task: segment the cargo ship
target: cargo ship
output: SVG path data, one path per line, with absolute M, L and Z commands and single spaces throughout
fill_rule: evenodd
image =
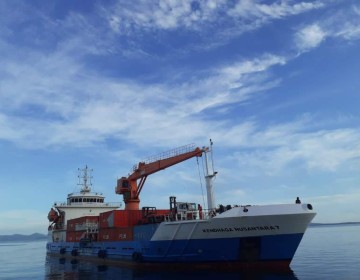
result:
M 218 173 L 214 171 L 212 157 L 212 141 L 208 147 L 197 147 L 193 144 L 178 148 L 140 162 L 134 166 L 129 175 L 118 179 L 115 189 L 115 193 L 123 196 L 124 207 L 119 203 L 106 203 L 104 195 L 92 191 L 91 170 L 86 165 L 79 176 L 81 188 L 80 193 L 69 193 L 66 202 L 55 202 L 48 215 L 49 224 L 48 231 L 47 254 L 65 257 L 90 259 L 107 263 L 129 264 L 139 266 L 156 266 L 171 267 L 175 266 L 223 268 L 236 269 L 257 267 L 272 268 L 288 268 L 308 226 L 316 214 L 310 203 L 302 203 L 299 198 L 288 204 L 260 205 L 215 205 L 213 189 L 213 179 Z M 189 159 L 204 157 L 204 173 L 208 204 L 179 200 L 174 196 L 169 196 L 169 207 L 161 210 L 155 206 L 144 206 L 140 208 L 140 194 L 148 176 L 169 167 Z

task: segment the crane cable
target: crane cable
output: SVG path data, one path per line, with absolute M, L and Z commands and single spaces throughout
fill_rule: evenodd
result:
M 201 176 L 199 162 L 198 158 L 197 156 L 196 161 L 197 161 L 198 171 L 200 183 L 202 195 L 203 202 L 204 208 L 205 206 L 205 202 L 203 189 L 202 178 Z

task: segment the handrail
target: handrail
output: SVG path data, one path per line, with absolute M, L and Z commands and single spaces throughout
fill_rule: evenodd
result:
M 54 203 L 54 206 L 82 206 L 101 207 L 107 207 L 105 206 L 112 207 L 121 207 L 123 203 L 119 202 L 102 202 L 104 203 L 96 202 L 73 202 L 69 203 L 65 202 L 60 202 L 58 201 Z

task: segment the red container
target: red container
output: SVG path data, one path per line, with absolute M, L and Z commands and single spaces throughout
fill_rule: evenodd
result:
M 142 210 L 114 210 L 112 211 L 104 212 L 99 215 L 99 227 L 102 229 L 108 228 L 123 227 L 133 226 L 137 225 L 142 224 L 143 220 L 143 214 Z M 160 217 L 156 220 L 160 221 L 158 222 L 162 221 L 161 216 L 164 216 L 170 213 L 168 209 L 160 209 L 155 212 L 151 215 Z
M 168 209 L 159 209 L 156 211 L 156 215 L 164 215 L 162 216 L 169 215 L 170 214 L 170 210 Z
M 101 228 L 99 232 L 98 239 L 98 240 L 103 242 L 112 241 L 129 241 L 133 240 L 133 228 L 131 227 L 115 227 L 113 228 Z
M 109 221 L 110 215 L 114 212 L 112 211 L 107 211 L 109 212 L 104 212 L 99 214 L 99 226 L 100 230 L 102 228 L 108 228 L 110 223 Z
M 142 219 L 142 211 L 140 210 L 128 210 L 127 213 L 127 226 L 132 226 L 140 224 Z
M 139 224 L 139 222 L 142 218 L 142 211 L 140 210 L 112 210 L 114 211 L 105 212 L 100 214 L 99 218 L 100 228 L 125 227 Z
M 114 228 L 114 236 L 113 236 L 115 241 L 129 241 L 133 240 L 133 228 L 131 227 L 122 227 L 120 228 Z
M 67 231 L 79 231 L 83 230 L 83 226 L 84 228 L 86 224 L 98 224 L 99 218 L 99 216 L 83 216 L 85 217 L 81 217 L 73 219 L 67 221 Z
M 86 233 L 86 231 L 67 231 L 66 236 L 66 241 L 69 242 L 79 242 L 81 238 L 84 238 Z
M 105 212 L 100 214 L 99 218 L 100 228 L 109 228 L 113 227 L 126 226 L 127 224 L 127 218 L 126 211 L 124 210 L 112 210 L 114 211 Z
M 115 238 L 113 236 L 113 232 L 112 228 L 100 228 L 98 235 L 98 241 L 103 241 L 101 242 L 107 241 L 111 241 Z

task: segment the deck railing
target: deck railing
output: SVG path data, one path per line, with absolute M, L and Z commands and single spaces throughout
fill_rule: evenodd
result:
M 119 202 L 106 202 L 102 203 L 98 202 L 71 202 L 71 204 L 66 202 L 60 202 L 58 201 L 54 203 L 54 206 L 70 206 L 74 205 L 79 206 L 85 206 L 98 207 L 102 207 L 106 206 L 111 207 L 121 207 L 123 203 Z

